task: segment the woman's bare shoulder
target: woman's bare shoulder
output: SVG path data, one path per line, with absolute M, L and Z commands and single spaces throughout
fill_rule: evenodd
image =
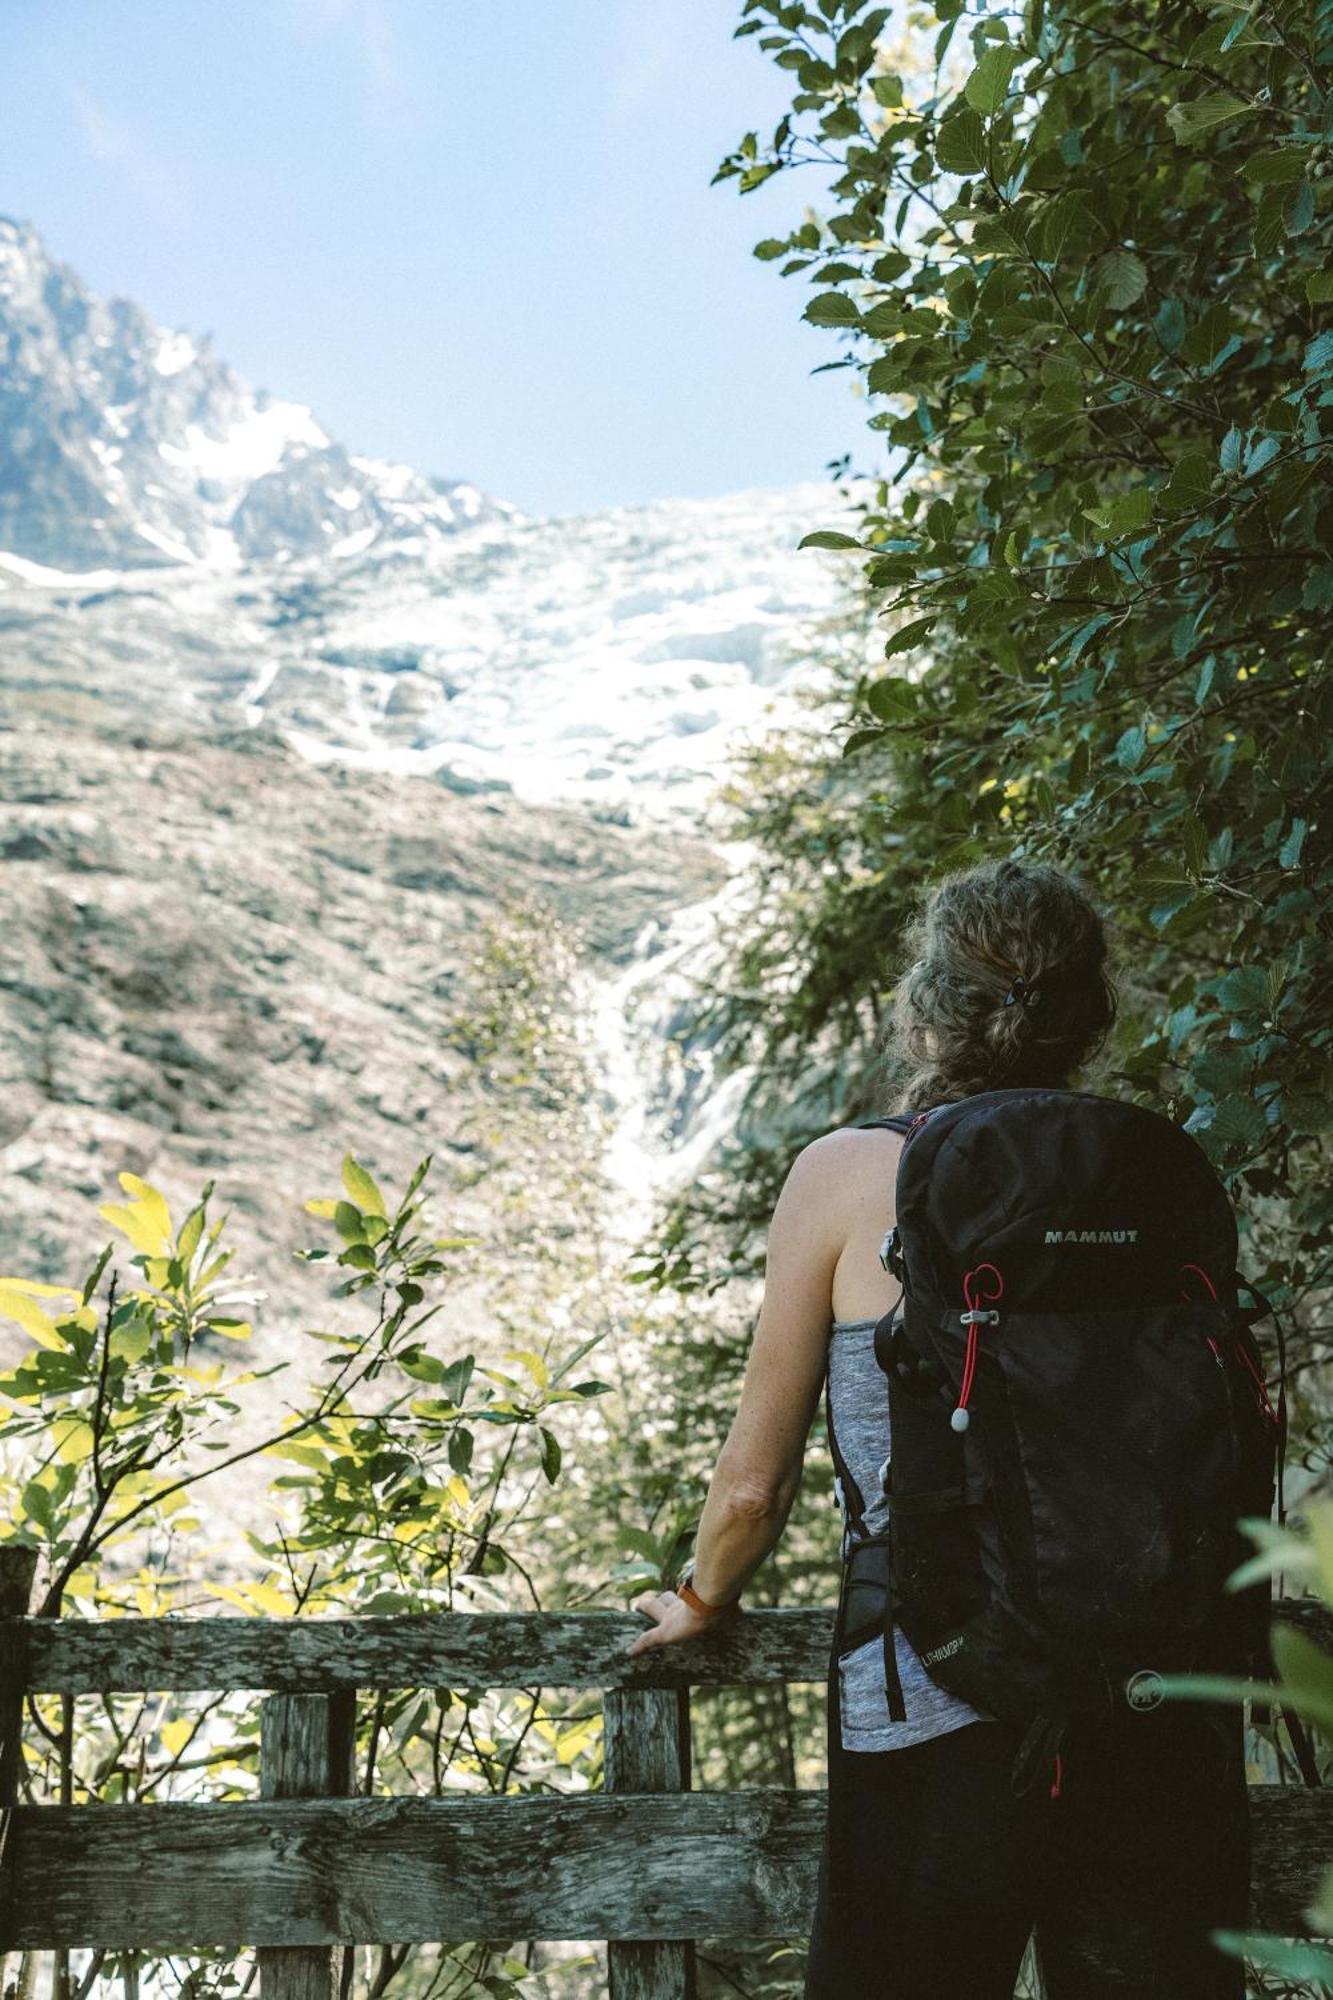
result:
M 863 1185 L 867 1179 L 881 1180 L 885 1166 L 895 1161 L 903 1143 L 901 1134 L 882 1127 L 845 1126 L 832 1130 L 809 1142 L 798 1155 L 792 1169 L 792 1178 L 813 1195 L 827 1191 L 842 1193 L 850 1186 Z

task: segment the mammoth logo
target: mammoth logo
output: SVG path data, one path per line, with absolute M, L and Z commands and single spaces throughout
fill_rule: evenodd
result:
M 1145 1712 L 1156 1708 L 1164 1699 L 1162 1676 L 1156 1670 L 1144 1669 L 1134 1673 L 1125 1684 L 1125 1694 L 1129 1707 L 1138 1712 Z

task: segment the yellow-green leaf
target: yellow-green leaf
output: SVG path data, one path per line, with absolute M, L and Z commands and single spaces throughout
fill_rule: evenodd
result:
M 15 1322 L 41 1346 L 52 1349 L 63 1349 L 65 1344 L 58 1331 L 55 1321 L 23 1291 L 4 1281 L 0 1286 L 0 1316 Z
M 343 1158 L 342 1175 L 343 1184 L 350 1198 L 362 1211 L 384 1217 L 386 1212 L 383 1197 L 372 1175 L 350 1153 Z
M 204 1221 L 204 1210 L 201 1205 L 192 1211 L 182 1226 L 177 1242 L 177 1256 L 187 1265 L 193 1257 L 202 1237 Z
M 152 1257 L 166 1258 L 171 1248 L 169 1224 L 164 1228 L 155 1211 L 136 1203 L 131 1205 L 107 1204 L 99 1205 L 97 1212 L 106 1221 L 125 1235 L 135 1249 Z
M 1304 1632 L 1291 1626 L 1279 1624 L 1274 1627 L 1271 1637 L 1272 1655 L 1280 1676 L 1284 1692 L 1301 1714 L 1316 1725 L 1327 1740 L 1333 1743 L 1333 1658 Z
M 93 1433 L 91 1425 L 82 1418 L 72 1418 L 54 1425 L 52 1436 L 58 1456 L 67 1463 L 79 1464 L 91 1456 L 93 1445 Z
M 194 1729 L 194 1723 L 188 1718 L 175 1718 L 166 1720 L 160 1725 L 159 1734 L 164 1747 L 170 1756 L 174 1758 L 179 1755 L 189 1741 Z
M 505 1351 L 504 1358 L 511 1358 L 522 1362 L 539 1388 L 546 1388 L 549 1384 L 549 1370 L 543 1358 L 538 1354 L 530 1350 L 515 1349 Z

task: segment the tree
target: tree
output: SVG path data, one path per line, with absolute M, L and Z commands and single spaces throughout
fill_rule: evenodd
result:
M 1182 1120 L 1229 1177 L 1247 1223 L 1249 1269 L 1272 1298 L 1298 1310 L 1311 1359 L 1333 1251 L 1333 1056 L 1328 1015 L 1330 722 L 1328 609 L 1333 600 L 1332 5 L 1207 3 L 1162 9 L 1102 0 L 1038 0 L 1006 12 L 942 1 L 890 61 L 886 10 L 854 0 L 746 0 L 740 25 L 793 79 L 792 107 L 765 145 L 751 132 L 719 171 L 745 190 L 806 165 L 824 173 L 829 206 L 756 250 L 813 288 L 804 317 L 829 331 L 866 396 L 875 454 L 857 486 L 859 532 L 813 531 L 808 543 L 847 550 L 866 620 L 883 622 L 885 667 L 845 666 L 823 736 L 761 753 L 739 789 L 736 829 L 764 854 L 746 927 L 704 1020 L 739 1059 L 756 1061 L 747 1152 L 726 1163 L 751 1196 L 725 1213 L 741 1260 L 791 1146 L 878 1096 L 875 1026 L 890 983 L 894 936 L 916 896 L 940 871 L 1004 849 L 1074 867 L 1117 916 L 1128 1003 L 1108 1082 Z M 659 1271 L 688 1272 L 701 1213 L 681 1209 Z

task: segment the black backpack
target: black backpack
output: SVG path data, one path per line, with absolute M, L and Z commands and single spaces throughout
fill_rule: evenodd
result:
M 889 1382 L 888 1531 L 853 1541 L 844 1570 L 838 1644 L 843 1653 L 881 1629 L 890 1716 L 906 1719 L 892 1638 L 896 1619 L 933 1681 L 991 1716 L 1027 1725 L 1013 1771 L 1018 1791 L 1047 1768 L 1059 1783 L 1059 1747 L 1071 1723 L 1116 1707 L 1155 1708 L 1164 1672 L 1266 1673 L 1270 1584 L 1227 1592 L 1225 1579 L 1253 1550 L 1236 1521 L 1270 1514 L 1284 1415 L 1272 1406 L 1250 1325 L 1270 1309 L 1236 1274 L 1236 1216 L 1221 1181 L 1195 1141 L 1163 1114 L 1075 1090 L 1014 1088 L 986 1092 L 912 1116 L 865 1121 L 906 1132 L 897 1177 L 897 1219 L 880 1255 L 905 1288 L 902 1303 L 875 1326 L 875 1355 Z

